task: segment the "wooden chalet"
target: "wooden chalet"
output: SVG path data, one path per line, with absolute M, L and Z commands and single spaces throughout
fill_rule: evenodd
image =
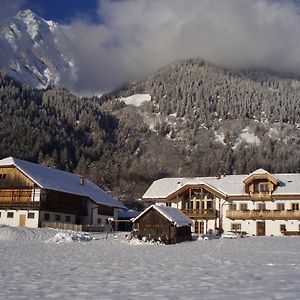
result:
M 188 218 L 181 212 L 175 208 L 163 206 L 152 205 L 145 210 L 140 214 L 133 220 L 134 228 L 137 230 L 139 239 L 144 239 L 151 240 L 160 241 L 167 244 L 172 244 L 180 242 L 185 241 L 191 240 L 191 227 L 192 221 Z
M 143 200 L 148 201 L 154 201 L 158 204 L 177 208 L 193 220 L 193 231 L 196 233 L 219 233 L 225 231 L 239 231 L 246 232 L 250 235 L 265 235 L 269 236 L 296 235 L 300 235 L 300 174 L 272 174 L 263 169 L 259 169 L 247 175 L 229 175 L 217 177 L 173 178 L 164 178 L 154 181 L 143 196 Z
M 4 224 L 12 226 L 41 227 L 56 227 L 69 229 L 73 229 L 72 225 L 96 225 L 100 226 L 106 223 L 108 218 L 117 218 L 117 208 L 125 208 L 120 202 L 113 198 L 96 185 L 82 176 L 61 171 L 11 157 L 0 160 L 0 224 Z

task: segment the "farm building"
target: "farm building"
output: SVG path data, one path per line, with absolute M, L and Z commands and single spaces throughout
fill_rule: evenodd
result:
M 196 233 L 219 233 L 225 231 L 238 231 L 245 232 L 250 235 L 263 236 L 300 235 L 300 174 L 295 173 L 279 174 L 272 174 L 263 169 L 258 169 L 251 173 L 244 175 L 225 175 L 217 177 L 171 178 L 164 178 L 154 181 L 143 196 L 143 200 L 148 201 L 155 201 L 157 205 L 176 207 L 193 220 L 193 231 Z
M 168 244 L 172 244 L 184 241 L 191 240 L 191 227 L 192 221 L 176 208 L 169 207 L 163 206 L 152 205 L 145 210 L 140 214 L 133 220 L 134 227 L 138 233 L 138 238 L 141 239 L 145 238 L 149 240 L 155 240 L 164 242 Z
M 106 193 L 94 183 L 79 175 L 61 171 L 11 157 L 0 160 L 0 224 L 4 224 L 12 226 L 24 226 L 33 228 L 46 226 L 51 228 L 53 224 L 65 224 L 67 228 L 72 228 L 72 225 L 101 225 L 107 223 L 108 218 L 117 218 L 117 210 L 120 208 L 125 208 L 121 203 Z

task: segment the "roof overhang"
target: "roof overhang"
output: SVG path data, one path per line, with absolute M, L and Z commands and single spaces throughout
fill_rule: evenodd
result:
M 226 199 L 227 197 L 227 195 L 217 189 L 206 183 L 200 183 L 198 184 L 186 184 L 180 187 L 165 198 L 166 201 L 171 200 L 175 197 L 187 190 L 193 188 L 205 188 L 205 189 L 219 198 Z

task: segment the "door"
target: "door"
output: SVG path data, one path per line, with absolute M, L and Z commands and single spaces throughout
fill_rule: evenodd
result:
M 203 234 L 204 232 L 204 222 L 201 220 L 196 220 L 195 223 L 195 233 L 198 234 Z
M 265 222 L 257 222 L 257 236 L 265 236 Z
M 19 225 L 20 227 L 24 227 L 25 225 L 26 219 L 26 215 L 25 214 L 21 214 L 19 217 Z

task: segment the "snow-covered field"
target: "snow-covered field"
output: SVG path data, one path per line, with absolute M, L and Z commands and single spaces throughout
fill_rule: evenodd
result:
M 242 239 L 197 240 L 174 245 L 160 245 L 133 243 L 126 241 L 121 234 L 115 240 L 111 234 L 106 241 L 105 234 L 97 235 L 95 240 L 80 242 L 76 238 L 60 243 L 52 238 L 58 233 L 53 230 L 35 230 L 0 227 L 0 283 L 1 299 L 193 299 L 300 299 L 300 259 L 299 255 L 300 238 L 296 237 L 277 238 L 279 237 L 254 237 Z

